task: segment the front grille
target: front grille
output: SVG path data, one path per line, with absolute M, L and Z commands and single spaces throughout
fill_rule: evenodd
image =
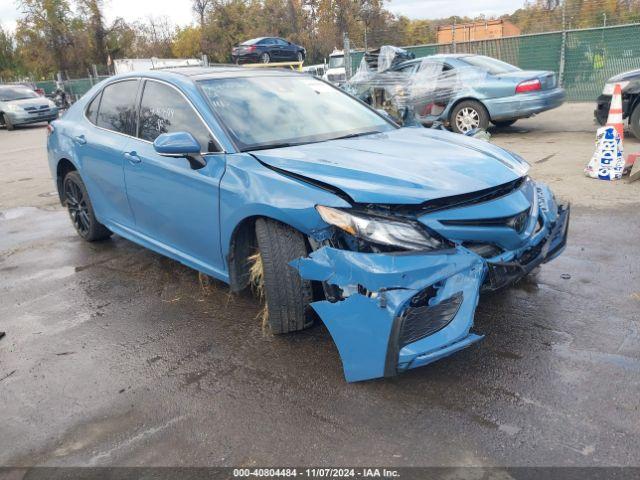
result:
M 463 298 L 462 291 L 436 305 L 425 305 L 414 307 L 409 306 L 406 310 L 402 318 L 402 324 L 400 328 L 399 343 L 399 349 L 403 347 L 435 333 L 446 327 L 455 317 L 462 304 Z
M 527 225 L 529 217 L 529 208 L 513 216 L 485 219 L 461 220 L 443 220 L 439 221 L 444 225 L 455 226 L 493 227 L 508 227 L 514 229 L 517 233 L 522 233 L 525 229 Z
M 521 177 L 508 183 L 474 192 L 431 200 L 424 203 L 420 206 L 421 213 L 429 213 L 446 209 L 458 208 L 469 205 L 481 203 L 496 199 L 508 195 L 521 188 L 524 183 L 528 180 L 528 177 Z
M 24 107 L 24 110 L 31 114 L 36 114 L 46 112 L 50 111 L 49 110 L 49 106 L 47 105 L 42 105 L 40 106 L 36 106 Z

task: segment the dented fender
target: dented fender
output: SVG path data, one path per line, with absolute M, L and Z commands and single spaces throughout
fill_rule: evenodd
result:
M 328 328 L 339 351 L 347 381 L 352 382 L 393 375 L 407 369 L 427 364 L 472 344 L 483 337 L 470 333 L 482 283 L 487 271 L 486 263 L 481 257 L 463 248 L 458 247 L 436 252 L 384 254 L 352 252 L 325 246 L 310 255 L 292 262 L 303 278 L 338 286 L 343 293 L 343 298 L 337 302 L 319 301 L 311 304 Z M 429 321 L 442 327 L 420 339 L 420 329 L 429 325 Z M 427 290 L 433 293 L 423 305 L 411 306 Z

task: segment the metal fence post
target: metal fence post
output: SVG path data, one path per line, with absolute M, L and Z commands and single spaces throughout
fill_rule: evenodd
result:
M 565 65 L 566 45 L 567 41 L 566 20 L 566 0 L 563 0 L 562 5 L 562 37 L 560 53 L 559 78 L 559 85 L 564 87 Z
M 346 79 L 350 79 L 352 75 L 352 66 L 351 53 L 350 40 L 347 32 L 343 32 L 343 42 L 345 69 Z

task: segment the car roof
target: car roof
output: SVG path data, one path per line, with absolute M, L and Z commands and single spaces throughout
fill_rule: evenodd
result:
M 417 63 L 421 63 L 424 59 L 443 59 L 441 60 L 450 59 L 460 59 L 470 57 L 479 56 L 475 54 L 435 54 L 413 59 L 407 60 L 403 62 L 399 63 L 391 68 L 389 69 L 393 70 L 405 67 L 405 66 L 412 65 Z
M 194 81 L 204 80 L 212 78 L 258 77 L 279 76 L 287 75 L 289 77 L 301 74 L 284 68 L 255 68 L 223 64 L 206 67 L 195 66 L 191 67 L 178 67 L 158 69 L 154 70 L 129 72 L 116 76 L 117 78 L 136 77 L 142 77 L 155 78 L 168 81 L 182 79 L 190 79 Z

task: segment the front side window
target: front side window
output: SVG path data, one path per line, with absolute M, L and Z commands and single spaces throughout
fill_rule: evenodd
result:
M 140 107 L 140 112 L 138 138 L 152 142 L 161 134 L 176 132 L 190 132 L 201 145 L 202 152 L 216 151 L 215 144 L 209 132 L 191 106 L 178 91 L 167 85 L 153 81 L 146 81 Z
M 127 80 L 108 85 L 104 88 L 101 101 L 96 124 L 100 127 L 117 132 L 130 135 L 134 132 L 135 128 L 136 109 L 135 104 L 138 86 L 138 80 Z
M 305 143 L 311 143 L 343 137 L 388 131 L 396 127 L 369 108 L 341 91 L 315 78 L 304 75 L 285 75 L 262 76 L 202 80 L 200 84 L 213 109 L 238 147 L 243 151 Z

